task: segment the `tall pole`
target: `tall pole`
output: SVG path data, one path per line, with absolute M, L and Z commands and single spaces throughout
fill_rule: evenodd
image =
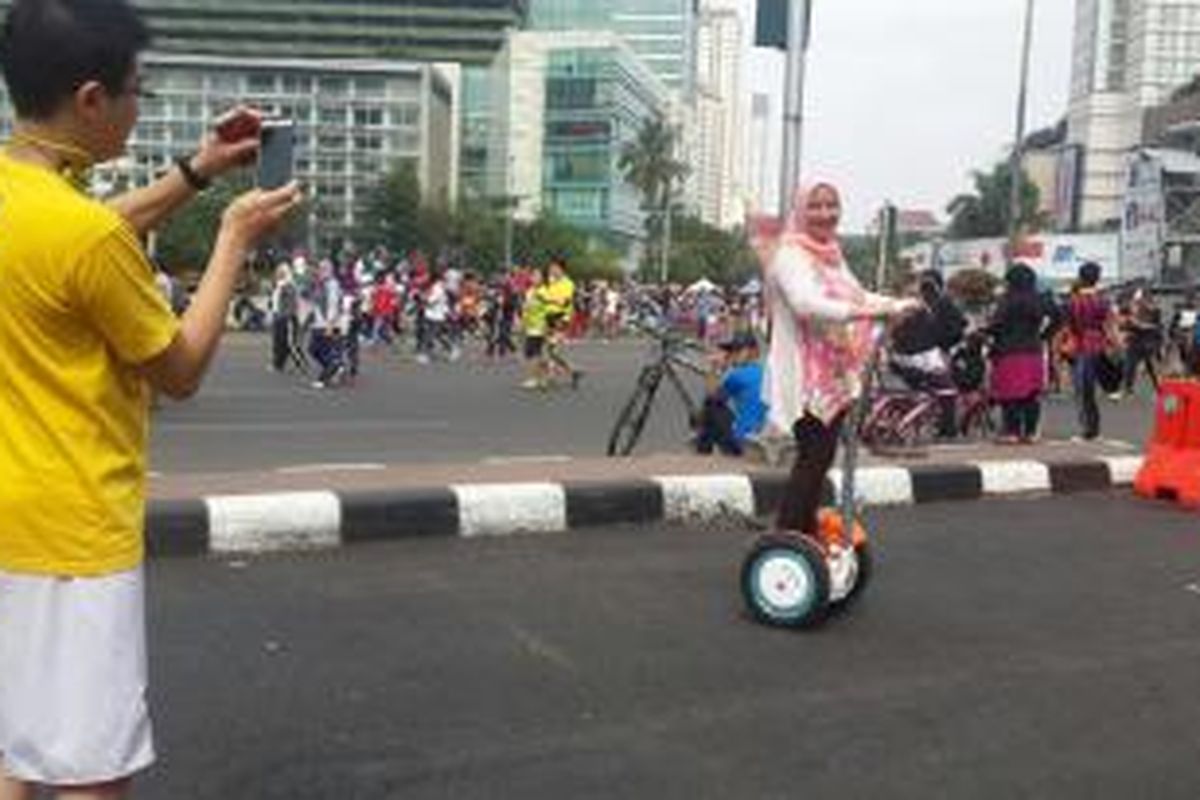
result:
M 1034 0 L 1026 0 L 1026 5 L 1019 91 L 1017 105 L 1016 136 L 1012 154 L 1009 234 L 1009 259 L 1014 260 L 1020 234 L 1020 222 L 1022 202 L 1023 174 L 1023 148 L 1025 136 L 1027 103 L 1033 27 Z
M 669 277 L 669 263 L 672 234 L 672 192 L 668 187 L 668 195 L 664 205 L 663 238 L 661 251 L 660 282 L 662 286 L 666 287 Z
M 504 231 L 505 269 L 506 273 L 511 272 L 513 265 L 513 249 L 515 202 L 513 188 L 513 177 L 514 157 L 510 154 L 508 158 L 508 167 L 505 178 L 504 215 L 505 227 Z
M 801 175 L 805 72 L 810 20 L 810 0 L 790 0 L 788 12 L 788 28 L 783 117 L 783 154 L 780 189 L 780 214 L 786 214 L 788 205 L 800 183 Z

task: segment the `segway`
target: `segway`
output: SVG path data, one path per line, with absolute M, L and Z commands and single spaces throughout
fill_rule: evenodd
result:
M 740 574 L 740 587 L 748 610 L 758 622 L 771 626 L 797 629 L 812 628 L 824 622 L 832 612 L 848 608 L 862 595 L 871 578 L 872 556 L 866 533 L 859 520 L 855 489 L 855 478 L 858 460 L 859 428 L 870 407 L 871 378 L 875 373 L 884 327 L 879 324 L 873 333 L 871 355 L 860 395 L 842 431 L 842 482 L 839 508 L 820 510 L 817 535 L 778 531 L 758 537 L 743 562 Z

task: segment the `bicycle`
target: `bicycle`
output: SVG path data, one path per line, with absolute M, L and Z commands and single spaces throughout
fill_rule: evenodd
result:
M 955 407 L 955 434 L 965 440 L 992 438 L 995 429 L 991 411 L 991 402 L 985 387 L 983 373 L 965 369 L 956 364 L 954 379 L 955 388 L 938 388 L 884 389 L 881 377 L 876 375 L 875 385 L 880 387 L 860 428 L 859 434 L 863 441 L 876 452 L 898 451 L 902 454 L 917 454 L 936 437 L 940 425 L 943 403 L 951 398 Z M 977 370 L 986 369 L 981 351 L 971 353 L 980 359 Z
M 701 346 L 676 332 L 666 331 L 640 324 L 641 328 L 656 339 L 658 346 L 653 362 L 644 366 L 639 375 L 636 388 L 619 415 L 609 438 L 607 456 L 628 456 L 636 446 L 642 434 L 658 391 L 665 377 L 673 386 L 687 410 L 689 421 L 697 418 L 699 406 L 685 385 L 680 371 L 702 376 L 709 372 L 707 365 L 687 358 L 687 351 L 704 351 Z

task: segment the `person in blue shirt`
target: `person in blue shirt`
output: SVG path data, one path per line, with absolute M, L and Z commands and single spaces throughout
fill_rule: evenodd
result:
M 757 435 L 765 425 L 768 409 L 762 398 L 763 371 L 757 339 L 750 333 L 739 333 L 720 345 L 719 360 L 707 378 L 707 392 L 704 408 L 696 422 L 695 448 L 702 454 L 709 454 L 718 449 L 726 455 L 742 456 L 747 440 Z

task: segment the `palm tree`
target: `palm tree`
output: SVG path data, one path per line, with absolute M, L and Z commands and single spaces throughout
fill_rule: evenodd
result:
M 643 199 L 643 207 L 648 213 L 646 223 L 648 238 L 653 240 L 660 227 L 662 241 L 660 257 L 665 265 L 669 248 L 669 208 L 674 198 L 676 187 L 689 175 L 689 166 L 676 158 L 678 131 L 660 117 L 647 120 L 639 130 L 635 139 L 625 144 L 620 155 L 618 166 L 627 182 L 639 191 Z
M 974 238 L 1004 236 L 1009 228 L 1012 171 L 1008 162 L 1000 162 L 989 172 L 977 171 L 973 173 L 974 193 L 959 194 L 947 205 L 947 212 L 951 215 L 950 234 L 953 238 Z M 1047 222 L 1039 211 L 1039 190 L 1022 170 L 1021 177 L 1021 204 L 1019 224 L 1025 230 L 1037 230 Z

